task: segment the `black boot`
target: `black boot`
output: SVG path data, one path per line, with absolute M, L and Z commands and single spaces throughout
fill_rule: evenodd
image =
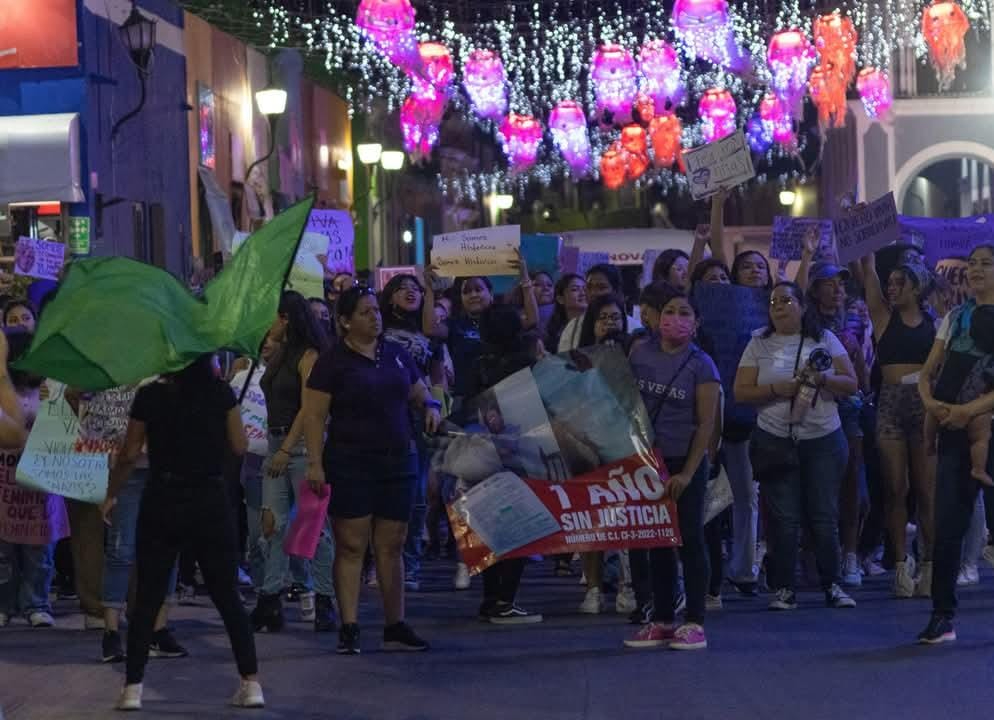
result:
M 259 594 L 256 605 L 250 616 L 255 632 L 267 631 L 272 632 L 278 632 L 283 629 L 285 622 L 281 601 L 279 595 L 273 595 Z
M 332 599 L 329 595 L 316 594 L 315 599 L 315 613 L 314 628 L 315 632 L 333 632 L 337 630 L 334 605 Z

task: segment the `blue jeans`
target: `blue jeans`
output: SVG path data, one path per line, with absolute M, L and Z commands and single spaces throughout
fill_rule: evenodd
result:
M 285 473 L 281 477 L 271 478 L 267 473 L 272 457 L 281 447 L 284 437 L 269 435 L 270 454 L 262 468 L 261 491 L 262 509 L 272 512 L 274 523 L 274 531 L 270 537 L 261 536 L 259 540 L 264 570 L 259 592 L 269 595 L 279 594 L 284 587 L 287 575 L 291 566 L 290 557 L 283 551 L 283 543 L 295 510 L 295 499 L 306 481 L 307 455 L 302 443 L 295 448 L 291 454 Z M 303 572 L 302 583 L 308 591 L 334 597 L 332 570 L 334 559 L 334 544 L 330 524 L 326 518 L 313 561 L 301 560 L 299 566 Z
M 54 572 L 53 553 L 53 545 L 30 545 L 16 544 L 0 541 L 0 613 L 14 615 L 19 611 L 25 614 L 38 611 L 51 612 L 49 593 Z
M 838 528 L 840 487 L 848 461 L 848 447 L 845 435 L 841 429 L 820 438 L 799 441 L 796 448 L 799 466 L 778 472 L 775 476 L 759 478 L 761 490 L 765 495 L 770 513 L 771 567 L 771 589 L 793 589 L 802 523 L 811 531 L 822 589 L 826 590 L 839 581 L 840 557 Z M 783 457 L 794 452 L 792 439 L 778 437 L 757 428 L 753 436 L 753 453 L 773 453 Z
M 139 508 L 149 474 L 148 469 L 139 469 L 134 471 L 117 497 L 117 503 L 111 516 L 111 525 L 105 533 L 104 546 L 104 566 L 102 599 L 105 608 L 123 609 L 127 601 L 131 576 L 136 557 L 136 536 Z M 172 597 L 175 591 L 177 573 L 174 567 L 167 590 L 167 600 Z
M 418 442 L 418 474 L 414 487 L 412 501 L 413 502 L 408 526 L 407 536 L 403 550 L 405 578 L 415 580 L 419 578 L 424 551 L 423 537 L 427 513 L 427 480 L 431 457 L 431 451 L 424 443 Z

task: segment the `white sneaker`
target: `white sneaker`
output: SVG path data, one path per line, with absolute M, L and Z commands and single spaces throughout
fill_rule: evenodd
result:
M 117 710 L 124 711 L 137 711 L 142 709 L 142 693 L 143 687 L 141 683 L 136 684 L 129 684 L 125 685 L 121 692 L 116 706 Z
M 54 619 L 50 613 L 43 611 L 36 611 L 31 613 L 28 618 L 31 627 L 36 628 L 49 628 L 54 626 Z
M 933 562 L 922 562 L 920 565 L 919 575 L 916 580 L 915 597 L 924 598 L 930 598 L 932 589 L 933 566 Z
M 237 691 L 230 702 L 232 706 L 244 708 L 263 708 L 265 704 L 263 692 L 259 682 L 242 680 Z
M 315 592 L 305 592 L 300 595 L 300 610 L 302 622 L 313 622 L 316 616 L 315 601 Z
M 875 577 L 886 574 L 886 570 L 872 557 L 868 557 L 863 560 L 862 567 L 863 572 L 866 576 Z
M 979 574 L 977 566 L 973 565 L 963 565 L 959 573 L 957 580 L 957 586 L 966 586 L 979 584 Z
M 634 592 L 630 585 L 624 585 L 617 594 L 615 608 L 617 613 L 626 615 L 631 613 L 637 608 L 637 604 Z
M 842 584 L 848 587 L 860 587 L 862 582 L 862 575 L 858 558 L 855 553 L 847 553 L 843 561 L 842 576 Z
M 994 567 L 994 545 L 986 545 L 982 552 L 982 557 L 985 562 L 992 567 Z
M 467 565 L 461 562 L 457 564 L 456 571 L 453 583 L 456 590 L 466 590 L 470 588 L 471 580 Z
M 915 588 L 914 576 L 915 566 L 914 560 L 911 556 L 907 556 L 906 561 L 896 563 L 895 571 L 895 575 L 893 587 L 895 596 L 899 598 L 909 598 L 913 597 Z
M 585 573 L 581 573 L 579 584 L 583 586 L 584 586 L 588 585 L 587 580 Z
M 605 605 L 601 590 L 600 588 L 589 588 L 586 593 L 584 599 L 579 608 L 579 612 L 583 614 L 598 614 L 604 611 Z
M 102 617 L 86 615 L 84 621 L 84 629 L 88 631 L 93 630 L 105 630 L 105 623 Z

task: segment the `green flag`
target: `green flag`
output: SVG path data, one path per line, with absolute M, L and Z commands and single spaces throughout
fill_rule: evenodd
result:
M 73 263 L 54 300 L 45 308 L 29 351 L 14 367 L 58 380 L 81 390 L 94 391 L 131 384 L 154 375 L 178 371 L 203 354 L 226 347 L 254 357 L 275 316 L 287 273 L 293 261 L 313 203 L 313 197 L 289 208 L 247 239 L 230 264 L 206 286 L 203 300 L 197 298 L 172 275 L 156 267 L 119 257 L 91 259 Z

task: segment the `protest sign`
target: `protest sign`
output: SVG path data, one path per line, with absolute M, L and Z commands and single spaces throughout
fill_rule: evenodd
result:
M 313 209 L 310 213 L 305 231 L 325 236 L 329 243 L 323 247 L 323 252 L 317 255 L 322 265 L 332 275 L 343 272 L 355 274 L 354 245 L 355 234 L 351 214 L 344 210 Z
M 556 235 L 521 235 L 520 251 L 527 264 L 530 274 L 541 271 L 548 273 L 554 282 L 560 275 L 560 255 L 562 243 L 561 238 Z M 513 276 L 499 276 L 491 278 L 494 293 L 506 293 L 513 290 L 520 278 L 517 274 Z
M 969 296 L 967 277 L 968 262 L 960 258 L 946 258 L 936 263 L 935 272 L 947 280 L 951 287 L 952 295 L 950 307 L 958 306 L 965 302 Z
M 750 152 L 742 130 L 702 146 L 685 151 L 683 156 L 692 195 L 696 200 L 708 197 L 722 188 L 732 188 L 754 177 L 755 173 Z
M 79 410 L 80 424 L 75 448 L 77 452 L 98 453 L 117 453 L 123 444 L 127 429 L 130 412 L 137 390 L 137 386 L 126 386 L 84 395 L 80 402 Z
M 249 387 L 241 403 L 241 412 L 242 420 L 249 443 L 248 452 L 255 455 L 265 457 L 269 455 L 268 444 L 267 413 L 265 397 L 261 388 L 261 379 L 266 367 L 260 365 L 253 374 Z M 241 391 L 250 371 L 246 369 L 235 374 L 230 383 L 237 397 L 241 395 Z
M 578 247 L 572 246 L 565 246 L 561 248 L 560 261 L 560 269 L 562 273 L 577 273 L 579 266 L 579 261 L 580 251 Z
M 419 278 L 418 268 L 415 266 L 395 266 L 393 267 L 380 267 L 376 268 L 374 280 L 374 286 L 377 291 L 381 291 L 392 278 L 401 275 L 412 275 Z
M 869 254 L 899 240 L 900 234 L 894 197 L 892 191 L 842 217 L 835 219 L 833 224 L 839 263 L 846 264 L 859 260 Z
M 65 386 L 55 381 L 46 380 L 48 398 L 42 401 L 22 456 L 16 470 L 16 481 L 21 486 L 94 504 L 102 502 L 106 495 L 109 467 L 109 452 L 88 452 L 83 447 L 96 444 L 96 436 L 89 443 L 81 439 L 79 419 L 65 398 Z
M 53 242 L 26 237 L 20 237 L 15 248 L 14 272 L 18 275 L 27 276 L 40 279 L 58 280 L 65 258 L 65 244 L 58 242 Z
M 809 231 L 816 229 L 819 234 L 819 254 L 823 254 L 832 247 L 834 240 L 833 224 L 831 220 L 814 218 L 781 216 L 775 216 L 771 239 L 770 258 L 780 260 L 801 260 L 802 256 L 804 239 Z
M 19 487 L 15 482 L 15 470 L 21 454 L 19 450 L 0 450 L 0 541 L 29 545 L 47 545 L 69 536 L 69 526 L 63 499 L 55 495 Z
M 602 264 L 611 264 L 611 259 L 610 254 L 606 252 L 584 252 L 580 251 L 577 269 L 577 274 L 585 277 L 592 267 Z
M 499 226 L 457 232 L 434 236 L 431 252 L 431 259 L 441 276 L 452 277 L 515 275 L 516 250 L 521 246 L 520 226 Z
M 923 249 L 929 264 L 933 265 L 948 258 L 957 257 L 967 257 L 973 249 L 979 245 L 994 243 L 994 215 L 981 215 L 955 219 L 902 216 L 898 217 L 900 228 L 901 242 L 914 245 Z
M 292 290 L 298 292 L 306 298 L 323 298 L 325 273 L 324 264 L 328 254 L 328 237 L 319 233 L 305 231 L 302 236 L 299 248 L 285 286 L 287 290 Z M 237 252 L 250 234 L 243 232 L 236 232 L 232 241 L 233 252 Z

